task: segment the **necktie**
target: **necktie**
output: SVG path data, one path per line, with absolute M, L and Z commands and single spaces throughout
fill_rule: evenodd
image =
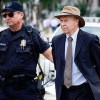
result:
M 65 70 L 64 77 L 64 83 L 67 88 L 69 88 L 71 86 L 72 82 L 71 70 L 72 66 L 72 39 L 73 41 L 72 37 L 69 36 L 68 39 L 68 45 L 67 49 L 66 62 Z

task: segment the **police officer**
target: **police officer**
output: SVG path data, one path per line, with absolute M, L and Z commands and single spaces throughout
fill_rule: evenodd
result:
M 37 86 L 34 80 L 34 78 L 36 75 L 36 68 L 38 60 L 39 54 L 41 53 L 48 59 L 52 61 L 51 49 L 49 45 L 44 41 L 43 40 L 39 35 L 40 34 L 38 30 L 34 29 L 33 28 L 31 36 L 28 32 L 27 33 L 26 27 L 23 23 L 23 20 L 22 22 L 24 15 L 23 10 L 23 6 L 19 2 L 13 1 L 12 2 L 8 2 L 5 6 L 5 8 L 1 10 L 3 16 L 9 27 L 9 28 L 1 32 L 2 36 L 0 38 L 0 100 L 39 100 L 38 97 L 37 90 Z

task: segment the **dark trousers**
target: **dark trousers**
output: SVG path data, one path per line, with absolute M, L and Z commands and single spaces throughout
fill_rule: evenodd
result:
M 17 84 L 13 85 L 15 84 L 10 83 L 3 87 L 0 87 L 0 100 L 39 100 L 38 97 L 37 91 L 36 87 L 37 89 L 35 82 L 33 81 L 26 81 L 28 82 L 23 82 L 23 85 L 17 87 Z
M 81 85 L 77 86 L 73 86 L 68 89 L 63 85 L 62 88 L 61 96 L 60 100 L 95 100 L 89 85 L 88 83 L 84 83 Z

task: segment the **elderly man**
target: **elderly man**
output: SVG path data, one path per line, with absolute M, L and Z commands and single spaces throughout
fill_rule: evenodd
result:
M 71 6 L 65 6 L 61 12 L 61 13 L 55 16 L 57 18 L 61 21 L 60 22 L 61 28 L 63 32 L 64 33 L 54 37 L 52 41 L 52 50 L 54 62 L 56 70 L 56 94 L 57 100 L 100 100 L 100 60 L 99 62 L 100 56 L 100 44 L 98 36 L 82 31 L 83 30 L 79 29 L 85 25 L 85 21 L 84 20 L 80 15 L 80 11 L 78 8 Z

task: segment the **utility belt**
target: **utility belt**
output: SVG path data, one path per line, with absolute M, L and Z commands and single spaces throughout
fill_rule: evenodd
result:
M 35 82 L 34 76 L 31 76 L 23 74 L 17 74 L 19 75 L 14 75 L 7 77 L 8 76 L 4 77 L 0 75 L 0 87 L 13 86 L 17 89 L 25 88 L 25 86 L 26 86 L 28 82 L 33 81 Z

